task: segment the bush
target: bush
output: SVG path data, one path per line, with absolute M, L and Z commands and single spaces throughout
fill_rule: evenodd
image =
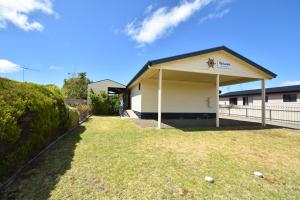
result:
M 80 114 L 80 119 L 81 121 L 88 117 L 90 115 L 91 111 L 90 107 L 86 104 L 78 104 L 74 106 L 78 109 L 78 110 Z
M 69 119 L 68 120 L 68 124 L 67 122 L 68 129 L 71 129 L 77 126 L 79 122 L 79 113 L 78 109 L 73 107 L 67 106 Z
M 75 117 L 75 111 L 68 111 L 61 94 L 59 88 L 53 85 L 43 86 L 31 83 L 22 83 L 2 78 L 0 78 L 0 161 L 0 182 L 6 174 L 7 175 L 12 172 L 39 152 L 48 144 L 68 129 L 70 125 L 74 125 Z
M 65 100 L 65 103 L 70 106 L 78 109 L 80 116 L 80 121 L 83 121 L 85 119 L 90 115 L 91 111 L 90 107 L 86 104 L 86 101 L 78 99 L 75 100 L 75 101 L 68 99 L 70 100 Z
M 111 115 L 118 114 L 119 110 L 119 96 L 117 95 L 108 95 L 106 92 L 102 91 L 101 90 L 99 94 L 96 94 L 92 91 L 90 95 L 90 104 L 93 114 L 100 115 Z

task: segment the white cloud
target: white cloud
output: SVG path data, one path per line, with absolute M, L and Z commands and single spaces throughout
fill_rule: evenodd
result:
M 204 23 L 206 21 L 211 19 L 222 18 L 222 17 L 230 12 L 230 9 L 225 9 L 225 10 L 215 13 L 211 13 L 204 17 L 200 19 L 200 23 Z
M 50 66 L 49 69 L 52 70 L 60 70 L 58 71 L 62 70 L 62 67 L 54 66 Z
M 180 24 L 188 19 L 197 11 L 198 11 L 215 0 L 192 0 L 190 1 L 184 0 L 177 6 L 171 8 L 163 7 L 156 10 L 151 14 L 145 18 L 142 22 L 136 22 L 136 20 L 128 24 L 127 24 L 125 32 L 129 36 L 134 40 L 140 45 L 148 44 L 152 43 L 156 40 L 161 37 L 169 31 L 176 27 Z
M 300 85 L 300 80 L 298 81 L 287 81 L 281 84 L 280 86 L 285 86 L 296 85 Z
M 232 0 L 221 0 L 217 2 L 219 3 L 218 4 L 216 8 L 216 11 L 219 11 L 232 2 Z
M 21 70 L 21 67 L 18 65 L 10 61 L 4 59 L 0 59 L 0 73 L 10 73 L 17 72 Z
M 150 13 L 153 9 L 153 5 L 149 5 L 149 7 L 148 5 L 145 11 L 145 15 L 146 14 Z
M 29 21 L 29 16 L 32 12 L 36 11 L 40 11 L 47 14 L 53 14 L 54 12 L 52 8 L 52 4 L 50 0 L 0 0 L 0 28 L 6 28 L 8 22 L 12 23 L 18 27 L 26 31 L 34 30 L 41 31 L 43 30 L 43 25 L 38 22 L 34 21 Z

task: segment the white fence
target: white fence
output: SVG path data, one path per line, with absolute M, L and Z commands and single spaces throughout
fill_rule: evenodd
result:
M 300 107 L 296 107 L 274 106 L 267 106 L 266 109 L 266 119 L 271 121 L 275 121 L 287 123 L 300 124 Z M 220 105 L 220 115 L 231 116 L 239 116 L 249 118 L 261 118 L 262 114 L 262 111 L 260 106 L 235 106 L 229 105 L 231 106 Z

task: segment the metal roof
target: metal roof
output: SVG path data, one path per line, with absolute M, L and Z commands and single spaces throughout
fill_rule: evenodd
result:
M 104 79 L 102 80 L 96 81 L 89 83 L 90 84 L 88 85 L 93 84 L 105 81 L 110 81 L 120 85 L 120 87 L 124 88 L 122 87 L 126 88 L 127 87 L 123 84 L 113 80 L 109 79 Z
M 267 88 L 266 90 L 266 94 L 281 93 L 298 92 L 300 92 L 300 85 L 295 85 L 291 86 L 287 86 L 279 87 Z M 226 97 L 239 96 L 256 95 L 261 94 L 261 90 L 259 89 L 256 89 L 252 90 L 247 90 L 231 92 L 225 93 L 219 96 L 222 97 Z
M 261 66 L 245 57 L 232 50 L 225 46 L 220 46 L 218 47 L 212 48 L 194 52 L 190 53 L 183 54 L 170 57 L 163 58 L 159 59 L 153 60 L 148 61 L 142 68 L 131 80 L 127 85 L 127 87 L 129 86 L 140 76 L 149 68 L 149 66 L 163 63 L 177 60 L 186 58 L 200 55 L 222 50 L 231 54 L 235 56 L 249 64 L 264 72 L 268 74 L 274 78 L 278 75 L 274 73 Z

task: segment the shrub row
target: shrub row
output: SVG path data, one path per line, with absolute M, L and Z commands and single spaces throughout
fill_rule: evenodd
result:
M 79 111 L 80 117 L 80 121 L 84 120 L 85 119 L 90 115 L 91 111 L 90 106 L 88 106 L 86 102 L 82 102 L 81 100 L 78 100 L 78 102 L 74 101 L 76 102 L 71 102 L 67 100 L 65 100 L 65 103 L 70 106 L 75 108 Z
M 118 114 L 120 106 L 119 103 L 119 96 L 117 95 L 108 95 L 106 92 L 102 91 L 98 94 L 97 94 L 92 91 L 91 90 L 90 99 L 90 104 L 93 114 L 100 115 L 114 115 Z
M 31 83 L 22 83 L 2 78 L 0 78 L 0 182 L 8 175 L 18 168 L 21 165 L 33 157 L 52 141 L 69 129 L 77 125 L 79 118 L 78 111 L 66 106 L 59 89 L 53 85 L 43 86 Z

